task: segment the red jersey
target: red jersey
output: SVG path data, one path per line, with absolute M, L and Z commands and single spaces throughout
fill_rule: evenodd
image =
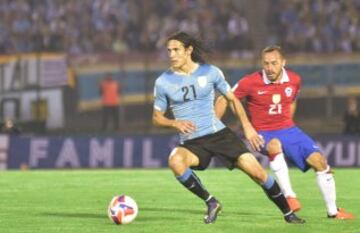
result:
M 265 72 L 259 71 L 246 76 L 238 81 L 238 83 L 234 86 L 233 91 L 235 95 L 238 99 L 246 98 L 247 102 L 247 105 L 251 121 L 256 130 L 277 130 L 291 127 L 295 125 L 291 113 L 291 104 L 295 101 L 300 89 L 301 83 L 301 79 L 299 75 L 294 72 L 283 69 L 281 81 L 277 83 L 271 83 L 267 78 Z

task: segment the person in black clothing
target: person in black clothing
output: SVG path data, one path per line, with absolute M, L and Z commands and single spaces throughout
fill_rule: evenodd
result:
M 358 106 L 356 97 L 353 96 L 348 98 L 347 107 L 346 111 L 343 118 L 344 126 L 343 133 L 346 134 L 352 134 L 352 135 L 356 134 L 360 134 L 360 114 Z

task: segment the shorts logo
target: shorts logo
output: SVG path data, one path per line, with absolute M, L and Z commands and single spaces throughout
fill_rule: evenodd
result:
M 272 97 L 272 102 L 275 104 L 279 104 L 281 100 L 281 95 L 279 94 L 273 94 Z
M 199 77 L 198 78 L 198 82 L 199 86 L 203 88 L 204 87 L 207 85 L 208 81 L 207 82 L 207 77 L 205 76 L 201 76 Z
M 285 89 L 285 93 L 287 97 L 290 97 L 292 95 L 293 89 L 290 87 L 286 87 Z

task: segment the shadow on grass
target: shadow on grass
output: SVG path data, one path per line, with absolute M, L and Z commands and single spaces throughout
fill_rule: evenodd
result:
M 102 219 L 107 218 L 107 215 L 105 214 L 87 213 L 78 213 L 60 212 L 43 212 L 39 214 L 40 216 L 53 217 L 70 218 L 80 218 L 97 219 Z
M 178 213 L 195 214 L 204 214 L 204 211 L 200 210 L 188 209 L 175 208 L 163 207 L 144 207 L 140 209 L 142 210 L 140 211 L 145 212 L 146 211 L 151 212 L 157 212 L 166 213 L 166 212 L 174 214 L 174 213 Z
M 43 217 L 50 217 L 63 218 L 84 219 L 108 219 L 107 215 L 106 214 L 86 213 L 79 213 L 59 212 L 44 212 L 37 214 Z M 147 212 L 153 212 L 152 208 L 143 208 L 141 210 L 140 216 L 137 217 L 137 222 L 153 222 L 166 220 L 171 221 L 177 221 L 179 218 L 176 216 L 166 215 L 162 215 L 160 218 L 159 215 L 148 215 L 142 216 L 141 212 L 142 213 Z M 171 209 L 169 209 L 165 210 L 160 208 L 154 211 L 157 211 L 162 211 L 163 213 L 167 211 L 176 212 Z M 203 213 L 204 212 L 198 211 L 194 211 L 198 215 L 199 213 Z M 186 211 L 187 214 L 191 213 L 192 211 Z M 181 211 L 185 212 L 185 209 Z
M 144 207 L 140 209 L 142 210 L 140 211 L 158 212 L 165 213 L 167 212 L 172 213 L 182 213 L 198 215 L 201 214 L 205 214 L 205 206 L 203 210 L 197 209 L 198 210 L 192 209 L 177 208 L 159 207 Z M 225 209 L 224 211 L 223 209 L 221 214 L 231 215 L 242 216 L 255 216 L 264 215 L 266 214 L 252 212 L 238 211 L 228 211 Z
M 159 219 L 159 214 L 160 214 L 162 220 L 166 219 L 171 221 L 172 220 L 178 220 L 179 217 L 177 215 L 180 213 L 188 215 L 194 215 L 194 217 L 201 216 L 205 214 L 205 207 L 203 210 L 197 209 L 174 208 L 166 207 L 144 207 L 140 209 L 138 219 L 139 222 L 155 221 Z M 81 212 L 83 213 L 65 212 L 42 212 L 38 215 L 45 217 L 71 218 L 78 219 L 108 219 L 106 214 L 91 213 L 87 213 Z M 223 210 L 221 214 L 222 215 L 245 216 L 253 216 L 266 215 L 259 213 L 251 212 L 229 211 Z M 158 212 L 160 213 L 152 215 L 151 212 Z
M 159 207 L 144 207 L 140 209 L 139 215 L 136 222 L 148 222 L 152 224 L 160 222 L 165 220 L 174 222 L 178 222 L 179 220 L 192 218 L 193 219 L 197 219 L 201 222 L 205 213 L 205 209 L 190 209 L 181 208 Z M 268 217 L 265 213 L 238 211 L 225 211 L 220 212 L 220 216 L 232 216 L 238 218 L 252 218 L 258 216 Z M 143 216 L 142 213 L 144 213 L 147 212 L 147 214 Z

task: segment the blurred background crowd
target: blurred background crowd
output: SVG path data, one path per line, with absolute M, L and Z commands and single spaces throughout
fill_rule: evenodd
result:
M 313 52 L 320 53 L 360 51 L 360 0 L 276 0 L 262 1 L 262 5 L 266 5 L 265 15 L 260 12 L 254 15 L 251 9 L 244 8 L 243 4 L 250 1 L 234 0 L 119 0 L 78 0 L 74 1 L 62 0 L 1 0 L 0 5 L 0 54 L 11 54 L 20 52 L 63 51 L 72 54 L 104 52 L 124 52 L 129 50 L 142 51 L 156 51 L 162 45 L 162 41 L 171 31 L 182 30 L 199 35 L 209 41 L 215 50 L 245 54 L 254 49 L 255 40 L 251 35 L 256 29 L 249 13 L 261 20 L 265 27 L 260 36 L 266 37 L 266 43 L 279 43 L 289 52 Z
M 272 37 L 273 42 L 283 44 L 287 50 L 295 52 L 313 52 L 320 53 L 343 52 L 349 53 L 356 51 L 360 51 L 360 0 L 312 0 L 296 1 L 272 0 L 270 6 L 268 21 L 269 33 Z

